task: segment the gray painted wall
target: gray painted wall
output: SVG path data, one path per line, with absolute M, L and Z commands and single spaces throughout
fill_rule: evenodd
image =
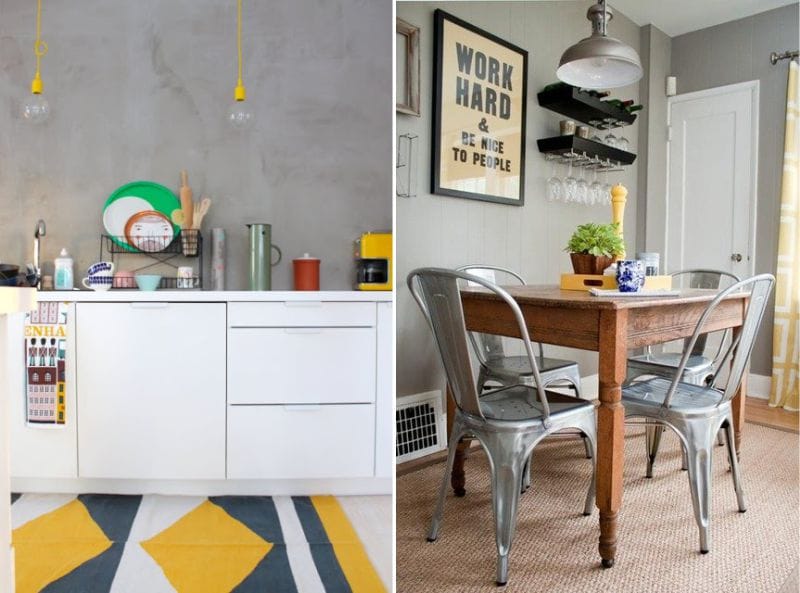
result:
M 215 200 L 204 227 L 224 226 L 229 239 L 228 288 L 247 288 L 247 222 L 272 222 L 274 242 L 284 250 L 284 261 L 273 271 L 273 288 L 291 289 L 291 259 L 308 251 L 322 258 L 322 289 L 351 289 L 354 271 L 352 241 L 363 231 L 392 227 L 391 173 L 392 4 L 387 0 L 307 0 L 295 2 L 245 2 L 244 7 L 245 83 L 257 120 L 253 131 L 242 135 L 230 129 L 223 119 L 232 97 L 236 73 L 236 3 L 207 0 L 158 1 L 58 0 L 44 2 L 43 35 L 51 50 L 41 63 L 46 94 L 53 111 L 52 120 L 39 129 L 23 123 L 16 114 L 34 73 L 33 40 L 36 2 L 0 0 L 0 195 L 0 262 L 31 261 L 34 222 L 42 216 L 49 226 L 42 257 L 50 262 L 65 245 L 75 256 L 77 278 L 98 257 L 102 207 L 111 191 L 131 180 L 154 180 L 177 190 L 180 168 L 188 169 L 195 196 L 206 194 Z
M 642 57 L 645 74 L 641 83 L 646 109 L 640 129 L 639 145 L 647 149 L 641 151 L 639 166 L 639 184 L 644 198 L 641 207 L 637 213 L 637 242 L 642 250 L 661 253 L 665 252 L 663 243 L 659 242 L 662 236 L 666 211 L 667 113 L 666 78 L 671 72 L 671 38 L 652 24 L 641 28 L 642 46 Z
M 684 93 L 751 80 L 759 80 L 759 103 L 758 191 L 755 271 L 775 273 L 776 261 L 787 81 L 787 65 L 785 61 L 773 66 L 768 59 L 771 51 L 798 50 L 798 5 L 794 4 L 735 21 L 676 37 L 672 41 L 671 69 L 677 80 L 678 93 Z M 752 373 L 771 376 L 773 307 L 769 306 L 753 352 L 751 366 Z
M 397 245 L 397 396 L 444 388 L 444 379 L 429 331 L 405 285 L 405 276 L 414 267 L 433 265 L 453 267 L 470 263 L 491 263 L 516 269 L 532 284 L 557 283 L 560 274 L 571 270 L 568 255 L 561 251 L 575 226 L 586 221 L 608 222 L 611 217 L 611 209 L 546 202 L 544 187 L 552 169 L 537 150 L 536 139 L 557 135 L 560 116 L 539 106 L 535 94 L 556 79 L 555 72 L 560 56 L 567 47 L 590 33 L 590 24 L 584 16 L 591 2 L 402 2 L 397 5 L 397 16 L 421 28 L 421 118 L 397 114 L 397 132 L 418 134 L 417 197 L 396 199 Z M 431 95 L 433 41 L 433 10 L 441 8 L 529 51 L 525 206 L 517 207 L 434 195 L 430 195 Z M 636 238 L 637 170 L 634 166 L 610 176 L 610 181 L 623 183 L 629 190 L 625 227 L 628 250 L 633 252 Z M 610 33 L 639 50 L 639 27 L 618 12 L 610 26 Z M 560 352 L 579 361 L 584 376 L 596 372 L 596 354 L 576 350 Z M 638 85 L 616 90 L 615 97 L 640 99 Z M 638 124 L 624 130 L 634 153 L 638 143 Z M 565 169 L 559 169 L 559 176 L 566 176 Z M 555 355 L 561 349 L 550 348 Z

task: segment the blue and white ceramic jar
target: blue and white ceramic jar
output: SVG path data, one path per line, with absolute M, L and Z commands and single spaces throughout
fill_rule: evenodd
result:
M 640 260 L 621 260 L 617 262 L 617 271 L 616 276 L 619 292 L 637 292 L 644 286 L 645 276 L 643 262 Z

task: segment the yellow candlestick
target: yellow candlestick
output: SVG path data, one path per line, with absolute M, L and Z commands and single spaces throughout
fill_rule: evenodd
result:
M 612 219 L 612 223 L 617 224 L 617 232 L 620 238 L 624 240 L 623 231 L 624 212 L 626 201 L 626 197 L 628 193 L 627 189 L 622 184 L 617 184 L 611 188 Z M 626 254 L 623 247 L 623 252 L 620 254 L 616 254 L 618 260 L 625 259 Z

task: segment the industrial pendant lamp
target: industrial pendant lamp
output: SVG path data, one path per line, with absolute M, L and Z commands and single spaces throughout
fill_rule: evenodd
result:
M 246 90 L 243 83 L 242 72 L 243 68 L 242 51 L 242 0 L 238 0 L 237 9 L 237 35 L 238 69 L 237 82 L 234 92 L 234 102 L 230 107 L 228 111 L 228 121 L 235 129 L 243 129 L 249 127 L 253 120 L 253 114 L 246 104 Z
M 40 124 L 47 120 L 50 114 L 50 107 L 48 102 L 42 93 L 44 87 L 40 72 L 40 66 L 41 58 L 48 52 L 48 47 L 46 43 L 41 40 L 41 0 L 38 0 L 36 23 L 36 39 L 34 45 L 34 53 L 36 57 L 36 68 L 35 75 L 31 83 L 31 95 L 23 102 L 22 109 L 22 116 L 24 120 L 36 124 Z
M 605 0 L 599 0 L 597 4 L 590 7 L 587 12 L 587 19 L 592 22 L 592 33 L 590 37 L 583 39 L 570 47 L 563 53 L 556 73 L 559 80 L 577 87 L 592 89 L 606 89 L 626 86 L 639 80 L 643 74 L 640 58 L 634 49 L 617 39 L 607 36 L 607 23 L 613 18 L 613 14 L 606 6 Z

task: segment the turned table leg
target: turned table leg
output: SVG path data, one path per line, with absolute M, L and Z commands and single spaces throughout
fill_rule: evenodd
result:
M 600 320 L 599 373 L 599 393 L 600 405 L 597 411 L 598 435 L 597 476 L 597 491 L 596 502 L 599 512 L 600 537 L 598 547 L 603 567 L 608 568 L 614 566 L 617 544 L 617 522 L 622 500 L 624 449 L 624 411 L 621 401 L 621 386 L 625 378 L 627 353 L 626 338 L 627 310 L 602 310 Z

